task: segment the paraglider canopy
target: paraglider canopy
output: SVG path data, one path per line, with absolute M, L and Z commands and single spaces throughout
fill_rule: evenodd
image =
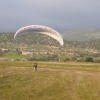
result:
M 51 28 L 45 26 L 37 25 L 28 25 L 30 26 L 26 26 L 21 28 L 15 33 L 14 38 L 15 39 L 25 34 L 26 34 L 33 32 L 37 33 L 35 32 L 40 33 L 41 33 L 49 36 L 55 39 L 56 40 L 62 45 L 65 44 L 63 42 L 63 38 L 62 37 L 58 32 Z

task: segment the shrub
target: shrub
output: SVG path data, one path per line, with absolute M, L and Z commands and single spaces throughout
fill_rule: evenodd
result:
M 88 57 L 84 60 L 87 62 L 93 62 L 93 58 L 92 57 Z

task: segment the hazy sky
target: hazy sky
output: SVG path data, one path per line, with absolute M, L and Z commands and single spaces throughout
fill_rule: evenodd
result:
M 50 27 L 58 31 L 64 31 L 76 29 L 80 29 L 95 28 L 100 28 L 100 0 L 0 0 L 0 32 L 5 32 L 10 31 L 8 32 L 14 31 L 14 32 L 18 30 L 20 28 L 24 26 L 31 25 L 42 25 Z

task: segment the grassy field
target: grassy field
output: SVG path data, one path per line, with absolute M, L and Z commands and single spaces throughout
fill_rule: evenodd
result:
M 16 60 L 19 59 L 17 60 L 22 60 L 29 57 L 29 56 L 22 55 L 17 53 L 11 52 L 12 53 L 8 53 L 3 56 L 3 58 L 6 58 L 11 61 L 12 59 Z
M 0 100 L 100 100 L 100 66 L 99 64 L 89 63 L 76 63 L 72 62 L 68 63 L 50 62 L 38 62 L 38 69 L 37 73 L 36 70 L 35 72 L 32 66 L 34 62 L 20 62 L 22 61 L 16 62 L 10 62 L 4 61 L 6 62 L 0 62 Z

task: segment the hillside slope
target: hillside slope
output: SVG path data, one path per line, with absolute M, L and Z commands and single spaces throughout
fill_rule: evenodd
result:
M 62 33 L 63 38 L 68 41 L 88 41 L 98 39 L 100 38 L 100 29 L 85 29 L 83 30 L 73 30 Z

